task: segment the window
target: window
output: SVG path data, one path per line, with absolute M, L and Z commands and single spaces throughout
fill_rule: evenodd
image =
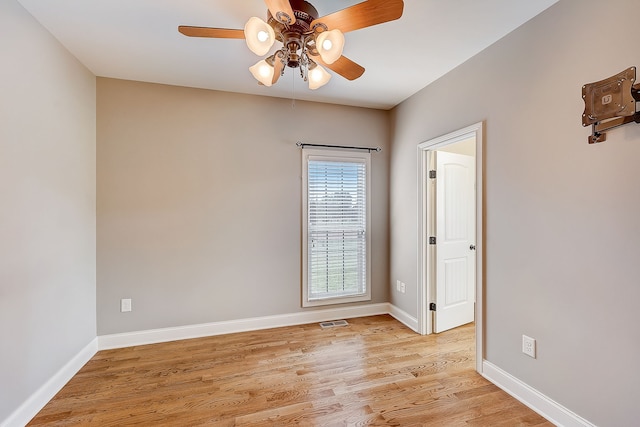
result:
M 367 300 L 371 299 L 369 266 L 370 252 L 369 248 L 370 222 L 369 216 L 370 208 L 369 186 L 370 178 L 370 153 L 361 153 L 303 149 L 303 193 L 304 209 L 303 232 L 303 307 Z

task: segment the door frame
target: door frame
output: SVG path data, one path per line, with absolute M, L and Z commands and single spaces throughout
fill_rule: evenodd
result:
M 457 142 L 474 137 L 476 142 L 476 255 L 476 297 L 475 316 L 476 356 L 476 370 L 481 373 L 484 356 L 484 254 L 485 233 L 484 229 L 483 168 L 484 122 L 479 122 L 464 128 L 421 143 L 417 146 L 418 172 L 418 275 L 417 281 L 418 325 L 418 332 L 424 335 L 433 330 L 432 319 L 430 315 L 429 306 L 431 302 L 430 283 L 427 267 L 428 246 L 427 225 L 427 204 L 428 200 L 427 196 L 428 170 L 427 153 Z

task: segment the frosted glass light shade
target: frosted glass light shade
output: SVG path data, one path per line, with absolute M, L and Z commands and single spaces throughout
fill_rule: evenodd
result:
M 308 75 L 308 79 L 309 89 L 313 90 L 317 89 L 328 83 L 332 76 L 323 68 L 319 65 L 309 71 Z
M 272 84 L 274 73 L 274 67 L 268 64 L 266 60 L 262 60 L 257 63 L 251 67 L 249 69 L 252 74 L 259 82 L 268 87 L 270 87 Z
M 259 18 L 253 17 L 246 22 L 244 29 L 245 40 L 250 50 L 257 55 L 262 56 L 268 53 L 268 52 L 275 42 L 275 34 L 273 29 L 270 25 Z
M 328 64 L 332 64 L 342 56 L 345 40 L 343 33 L 337 29 L 326 31 L 319 34 L 316 39 L 316 47 L 323 61 Z

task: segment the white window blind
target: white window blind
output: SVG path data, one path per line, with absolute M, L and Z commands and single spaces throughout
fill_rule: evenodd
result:
M 345 157 L 342 152 L 339 157 L 311 155 L 307 157 L 306 172 L 306 249 L 305 253 L 306 267 L 306 305 L 314 305 L 341 302 L 335 299 L 353 300 L 353 298 L 370 299 L 368 280 L 368 153 Z

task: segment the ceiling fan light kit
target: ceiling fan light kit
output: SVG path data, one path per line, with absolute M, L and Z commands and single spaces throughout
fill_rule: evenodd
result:
M 274 73 L 274 67 L 268 64 L 266 60 L 262 60 L 257 63 L 249 68 L 251 73 L 258 82 L 268 87 L 270 87 L 272 84 Z
M 245 40 L 249 49 L 258 56 L 262 56 L 267 54 L 275 42 L 275 34 L 273 28 L 268 24 L 259 18 L 253 17 L 249 19 L 244 28 Z
M 316 38 L 316 47 L 321 58 L 327 64 L 332 64 L 338 60 L 342 55 L 345 42 L 344 34 L 338 29 L 325 31 L 318 34 Z
M 309 71 L 308 81 L 310 90 L 314 90 L 328 83 L 332 76 L 325 69 L 318 65 Z
M 301 76 L 313 91 L 329 82 L 331 75 L 321 65 L 350 80 L 358 79 L 364 72 L 364 68 L 342 55 L 345 43 L 344 33 L 398 19 L 402 16 L 404 5 L 403 0 L 368 0 L 319 18 L 316 8 L 305 0 L 265 0 L 268 9 L 266 22 L 257 17 L 250 18 L 246 24 L 243 31 L 218 28 L 181 26 L 177 29 L 183 34 L 192 37 L 231 38 L 244 38 L 249 49 L 258 56 L 267 55 L 277 40 L 283 45 L 274 53 L 248 68 L 259 83 L 268 87 L 276 83 L 287 67 L 292 68 L 299 68 Z

